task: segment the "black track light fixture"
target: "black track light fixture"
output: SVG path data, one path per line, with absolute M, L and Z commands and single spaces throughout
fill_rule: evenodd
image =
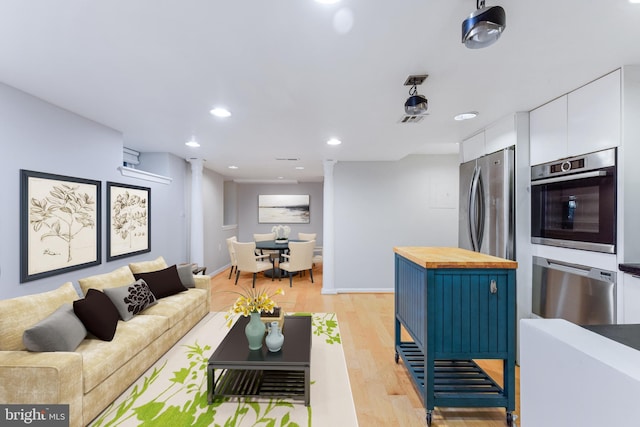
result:
M 504 9 L 499 6 L 485 7 L 485 0 L 476 0 L 477 10 L 472 13 L 462 24 L 462 42 L 467 48 L 476 49 L 483 48 L 489 46 L 497 41 L 506 27 L 506 15 Z

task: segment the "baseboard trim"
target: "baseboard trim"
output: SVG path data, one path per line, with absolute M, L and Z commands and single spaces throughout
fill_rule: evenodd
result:
M 395 293 L 394 288 L 338 288 L 337 290 L 336 288 L 336 293 Z

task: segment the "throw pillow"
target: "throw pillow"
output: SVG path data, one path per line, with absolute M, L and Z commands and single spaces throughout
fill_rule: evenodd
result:
M 176 264 L 165 269 L 152 272 L 134 274 L 135 279 L 143 279 L 148 285 L 155 297 L 158 299 L 179 293 L 187 290 L 182 284 L 177 271 Z
M 69 352 L 74 351 L 86 336 L 87 332 L 84 325 L 75 314 L 71 304 L 65 303 L 50 315 L 24 331 L 22 339 L 27 350 L 36 352 L 65 351 Z
M 92 288 L 93 289 L 89 289 L 84 299 L 74 301 L 73 306 L 74 312 L 82 322 L 89 333 L 104 341 L 111 341 L 114 337 L 119 317 L 118 311 L 107 295 L 102 292 Z
M 192 264 L 186 264 L 177 266 L 177 271 L 182 284 L 184 286 L 187 288 L 195 288 L 195 281 L 193 275 L 193 269 Z
M 157 300 L 144 280 L 140 279 L 129 285 L 119 287 L 103 289 L 103 292 L 107 295 L 114 305 L 123 321 L 127 321 L 133 318 L 133 316 L 139 313 L 148 307 L 157 303 Z

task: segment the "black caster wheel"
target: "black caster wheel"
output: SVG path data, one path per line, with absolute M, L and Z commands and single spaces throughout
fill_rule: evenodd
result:
M 395 356 L 395 363 L 398 364 L 399 360 L 399 355 L 396 351 Z
M 511 412 L 507 412 L 506 414 L 506 418 L 507 426 L 509 427 L 513 427 L 513 416 Z
M 432 413 L 431 411 L 427 411 L 426 418 L 427 426 L 430 427 L 432 423 Z

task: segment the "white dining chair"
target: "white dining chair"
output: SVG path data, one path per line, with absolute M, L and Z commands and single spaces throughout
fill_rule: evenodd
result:
M 300 272 L 309 271 L 311 282 L 314 284 L 312 268 L 312 264 L 313 250 L 315 246 L 315 240 L 303 242 L 289 242 L 289 254 L 283 254 L 284 262 L 280 262 L 279 267 L 279 277 L 281 281 L 283 269 L 288 273 L 290 283 L 290 287 L 292 287 L 292 277 L 294 272 Z
M 305 233 L 299 232 L 298 235 L 298 239 L 303 241 L 307 241 L 316 240 L 317 233 Z
M 260 272 L 274 269 L 274 263 L 265 261 L 265 259 L 269 259 L 269 254 L 259 255 L 255 255 L 255 242 L 232 242 L 237 261 L 235 285 L 237 284 L 240 272 L 246 272 L 253 273 L 253 280 L 252 287 L 255 287 L 256 276 L 258 272 Z
M 226 239 L 229 255 L 230 257 L 231 267 L 229 275 L 229 279 L 231 279 L 231 275 L 233 274 L 234 268 L 237 269 L 237 261 L 235 253 L 232 242 L 237 242 L 237 238 L 236 236 L 232 236 L 232 237 Z
M 271 241 L 276 239 L 276 235 L 275 231 L 270 233 L 254 233 L 253 236 L 255 242 L 267 241 Z M 256 254 L 257 253 L 261 254 L 269 254 L 272 261 L 274 261 L 279 258 L 279 250 L 257 250 Z

